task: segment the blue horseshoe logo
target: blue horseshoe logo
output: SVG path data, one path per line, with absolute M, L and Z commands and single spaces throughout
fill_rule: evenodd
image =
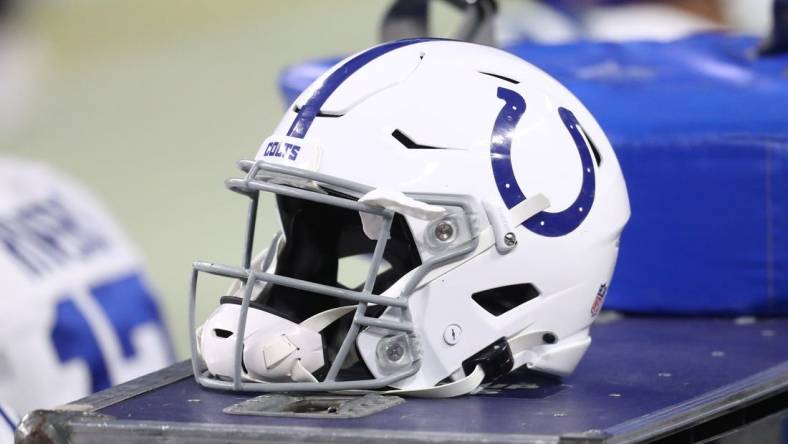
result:
M 539 235 L 551 237 L 563 236 L 575 230 L 587 216 L 591 209 L 595 196 L 595 171 L 591 153 L 579 129 L 579 124 L 573 113 L 567 109 L 558 107 L 558 115 L 574 140 L 582 165 L 582 186 L 574 202 L 565 210 L 558 212 L 543 211 L 521 223 L 525 228 Z M 511 159 L 511 151 L 512 135 L 526 108 L 524 97 L 514 91 L 499 86 L 496 96 L 506 102 L 497 116 L 492 132 L 490 149 L 493 173 L 498 190 L 506 206 L 509 210 L 527 198 L 518 183 L 513 170 Z

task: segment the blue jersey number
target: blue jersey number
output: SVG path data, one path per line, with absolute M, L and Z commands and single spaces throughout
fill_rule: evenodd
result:
M 133 274 L 119 279 L 92 287 L 90 293 L 100 307 L 112 326 L 125 358 L 130 359 L 136 356 L 137 352 L 131 340 L 132 334 L 136 327 L 150 323 L 160 326 L 164 330 L 158 308 L 152 296 L 143 283 L 140 274 Z M 93 393 L 108 387 L 112 384 L 106 360 L 89 322 L 71 298 L 66 298 L 57 304 L 55 326 L 50 334 L 59 359 L 63 363 L 76 359 L 81 359 L 88 365 Z

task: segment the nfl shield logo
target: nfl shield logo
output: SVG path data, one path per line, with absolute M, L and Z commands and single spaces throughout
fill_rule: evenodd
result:
M 591 315 L 594 316 L 598 315 L 600 311 L 602 306 L 608 289 L 607 284 L 602 284 L 599 289 L 596 296 L 591 308 Z

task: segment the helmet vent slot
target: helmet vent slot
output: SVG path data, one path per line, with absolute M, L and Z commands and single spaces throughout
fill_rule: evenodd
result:
M 321 111 L 318 111 L 315 117 L 334 118 L 341 117 L 345 114 L 341 113 L 333 113 Z M 294 112 L 298 113 L 301 111 L 301 107 L 300 107 L 296 105 L 292 108 Z
M 521 83 L 517 80 L 498 74 L 480 71 L 479 72 L 479 73 L 485 75 L 496 78 L 514 84 L 518 84 Z
M 539 296 L 540 292 L 532 283 L 525 284 L 517 284 L 493 288 L 472 294 L 472 299 L 480 306 L 494 316 L 499 316 Z
M 594 157 L 597 167 L 600 167 L 602 160 L 601 155 L 598 149 L 592 140 L 581 125 L 577 125 L 583 137 L 591 151 Z
M 218 328 L 213 330 L 214 335 L 221 338 L 228 338 L 232 336 L 233 334 L 231 331 L 223 329 L 218 329 Z
M 397 129 L 392 132 L 392 136 L 403 145 L 406 149 L 450 149 L 448 148 L 434 146 L 424 145 L 415 142 L 411 139 L 408 136 L 398 129 Z

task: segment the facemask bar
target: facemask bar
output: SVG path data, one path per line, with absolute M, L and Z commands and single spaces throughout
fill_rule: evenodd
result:
M 407 368 L 382 378 L 348 381 L 335 381 L 361 328 L 365 326 L 412 334 L 414 330 L 408 299 L 425 276 L 436 268 L 459 259 L 475 251 L 479 241 L 473 235 L 470 240 L 454 246 L 427 260 L 413 272 L 400 295 L 395 298 L 372 294 L 395 214 L 392 210 L 369 205 L 352 200 L 302 188 L 274 183 L 273 180 L 297 181 L 323 184 L 354 196 L 361 196 L 372 190 L 371 187 L 315 172 L 257 161 L 241 161 L 238 166 L 248 174 L 242 179 L 228 179 L 225 184 L 229 189 L 250 197 L 242 268 L 200 261 L 194 263 L 191 278 L 189 306 L 189 331 L 193 371 L 198 384 L 208 388 L 241 391 L 264 392 L 361 390 L 383 388 L 415 374 L 421 365 L 418 358 Z M 375 215 L 383 217 L 369 270 L 362 291 L 345 289 L 251 269 L 255 225 L 260 190 Z M 353 321 L 323 381 L 319 382 L 250 382 L 243 379 L 242 362 L 246 321 L 255 282 L 274 284 L 357 302 Z M 220 380 L 201 368 L 201 360 L 197 345 L 196 328 L 196 288 L 199 272 L 243 280 L 244 291 L 235 338 L 233 381 Z M 418 195 L 413 197 L 430 204 L 462 207 L 466 217 L 475 213 L 471 199 L 465 196 L 439 195 Z M 365 316 L 368 303 L 401 309 L 400 323 Z M 264 262 L 270 263 L 271 255 L 276 254 L 273 243 Z

